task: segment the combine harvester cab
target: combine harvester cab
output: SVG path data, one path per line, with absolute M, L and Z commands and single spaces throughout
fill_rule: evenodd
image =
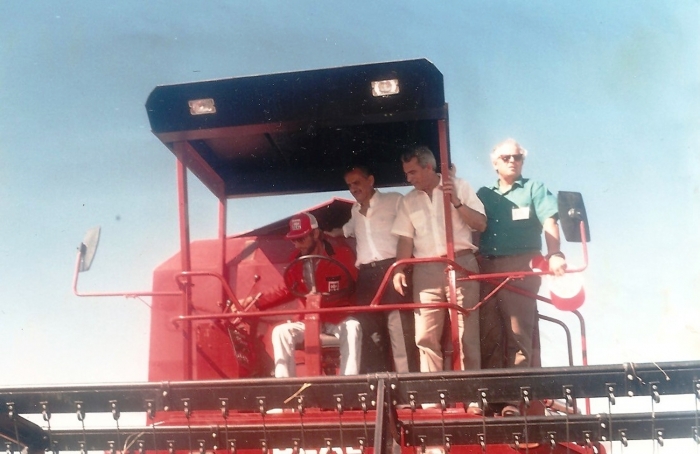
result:
M 458 328 L 451 323 L 444 347 L 446 371 L 437 373 L 377 373 L 353 376 L 336 376 L 337 351 L 319 336 L 318 313 L 357 310 L 375 311 L 416 306 L 370 306 L 359 309 L 327 307 L 324 295 L 312 293 L 273 310 L 260 312 L 240 302 L 282 281 L 293 247 L 285 238 L 289 217 L 240 235 L 227 235 L 227 203 L 232 198 L 345 190 L 343 170 L 358 160 L 370 164 L 381 188 L 406 185 L 399 158 L 407 146 L 422 144 L 436 152 L 442 173 L 449 171 L 448 116 L 441 73 L 427 60 L 413 60 L 156 87 L 146 105 L 153 133 L 176 155 L 179 204 L 180 252 L 155 269 L 151 292 L 85 293 L 78 291 L 78 273 L 90 268 L 100 232 L 88 233 L 77 256 L 74 290 L 80 296 L 147 296 L 152 298 L 149 381 L 145 383 L 105 384 L 0 388 L 0 431 L 9 451 L 107 451 L 292 454 L 317 452 L 446 454 L 530 452 L 534 453 L 605 452 L 606 443 L 643 439 L 662 445 L 665 438 L 698 438 L 698 412 L 654 412 L 663 395 L 684 394 L 700 398 L 700 362 L 588 366 L 584 347 L 582 365 L 574 366 L 569 330 L 565 327 L 570 353 L 569 364 L 559 367 L 471 371 L 459 371 Z M 274 325 L 295 315 L 304 317 L 307 331 L 297 378 L 271 378 L 269 332 Z M 218 238 L 190 242 L 187 185 L 188 170 L 203 182 L 219 202 Z M 566 239 L 582 243 L 584 269 L 587 263 L 586 242 L 590 235 L 580 194 L 559 193 L 560 217 Z M 646 395 L 652 405 L 649 413 L 590 415 L 589 398 L 602 398 L 614 405 L 616 397 Z M 351 200 L 334 199 L 307 210 L 316 216 L 323 231 L 342 226 L 350 217 Z M 494 279 L 511 281 L 527 274 L 471 275 L 455 263 L 451 231 L 447 230 L 448 257 L 433 259 L 445 264 L 447 281 Z M 469 403 L 520 401 L 525 413 L 517 417 L 472 416 L 465 411 Z M 109 428 L 86 427 L 83 420 L 91 413 L 111 413 L 115 424 Z M 52 414 L 77 414 L 76 428 L 51 428 Z M 120 426 L 121 413 L 143 413 L 139 427 Z M 452 300 L 441 304 L 455 321 L 461 309 Z M 379 292 L 389 291 L 390 270 Z M 571 306 L 581 322 L 580 329 L 585 344 L 583 317 Z M 44 420 L 41 426 L 29 421 L 32 414 Z

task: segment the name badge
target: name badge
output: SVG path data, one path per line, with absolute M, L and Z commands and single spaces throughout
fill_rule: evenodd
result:
M 519 208 L 513 208 L 512 211 L 512 219 L 513 221 L 524 220 L 529 219 L 530 215 L 530 207 L 521 207 Z

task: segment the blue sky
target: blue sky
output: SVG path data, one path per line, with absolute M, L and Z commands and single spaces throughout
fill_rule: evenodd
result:
M 81 282 L 85 290 L 149 289 L 152 270 L 178 249 L 174 156 L 150 133 L 143 103 L 156 85 L 227 77 L 426 57 L 443 72 L 450 111 L 451 150 L 460 174 L 478 188 L 496 178 L 487 157 L 492 145 L 511 135 L 531 151 L 523 173 L 546 182 L 550 189 L 582 191 L 591 221 L 590 268 L 585 274 L 588 303 L 581 309 L 588 322 L 589 362 L 610 363 L 700 359 L 698 320 L 700 191 L 700 3 L 696 1 L 486 1 L 286 2 L 267 0 L 252 2 L 65 2 L 0 0 L 0 274 L 4 292 L 0 309 L 6 342 L 0 384 L 146 380 L 149 307 L 137 300 L 76 298 L 70 288 L 76 248 L 87 228 L 102 224 L 103 236 L 94 268 Z M 244 231 L 339 194 L 271 198 L 263 210 L 255 200 L 230 201 L 229 232 Z M 191 178 L 193 238 L 214 236 L 217 205 L 208 192 Z M 554 364 L 564 358 L 557 333 L 543 333 L 551 348 L 545 358 Z M 581 258 L 576 245 L 564 247 L 574 264 Z

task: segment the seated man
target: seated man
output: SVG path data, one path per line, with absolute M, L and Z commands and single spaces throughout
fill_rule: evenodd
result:
M 357 271 L 354 265 L 354 254 L 348 246 L 340 244 L 333 244 L 323 237 L 315 217 L 308 213 L 302 213 L 291 218 L 289 232 L 285 237 L 292 241 L 297 250 L 291 260 L 308 255 L 317 255 L 336 260 L 346 268 L 348 273 L 344 272 L 341 267 L 330 260 L 315 260 L 300 264 L 289 270 L 288 275 L 294 280 L 295 290 L 305 294 L 311 291 L 308 274 L 312 266 L 315 277 L 315 292 L 330 294 L 325 300 L 335 301 L 334 306 L 347 304 L 348 298 L 338 302 L 332 294 L 347 289 L 356 278 Z M 340 374 L 345 375 L 359 374 L 362 332 L 359 322 L 352 318 L 345 318 L 345 314 L 324 314 L 321 319 L 322 323 L 321 331 L 339 338 L 341 359 L 340 364 Z M 292 377 L 296 375 L 294 353 L 295 347 L 304 341 L 305 325 L 303 321 L 289 321 L 276 326 L 273 330 L 271 337 L 275 366 L 274 377 Z M 262 294 L 254 304 L 260 309 L 264 309 L 279 305 L 292 300 L 295 296 L 287 285 L 283 285 Z

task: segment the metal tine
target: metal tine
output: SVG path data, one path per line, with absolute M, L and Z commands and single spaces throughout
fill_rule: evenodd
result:
M 109 401 L 111 409 L 111 412 L 116 425 L 117 442 L 117 446 L 121 446 L 120 435 L 120 425 L 119 427 L 120 411 L 119 406 L 117 400 L 111 400 Z M 114 447 L 111 448 L 114 449 Z

